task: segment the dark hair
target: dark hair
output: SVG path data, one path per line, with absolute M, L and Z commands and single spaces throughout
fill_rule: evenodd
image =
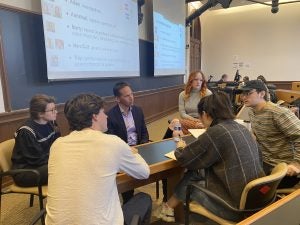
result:
M 267 82 L 266 78 L 262 75 L 259 75 L 257 78 L 257 80 L 261 80 L 262 82 L 266 84 Z
M 128 86 L 129 88 L 130 86 L 128 83 L 124 82 L 119 82 L 115 84 L 113 88 L 113 93 L 115 97 L 119 97 L 120 95 L 120 90 L 123 88 Z
M 227 74 L 223 74 L 221 77 L 221 79 L 223 79 L 227 77 L 228 75 Z
M 68 121 L 70 128 L 70 130 L 75 130 L 79 131 L 85 128 L 88 128 L 92 126 L 92 118 L 94 114 L 98 114 L 100 110 L 100 109 L 104 108 L 104 102 L 101 97 L 94 94 L 80 94 L 66 102 L 64 110 L 65 115 Z
M 219 122 L 218 121 L 230 119 L 234 119 L 235 117 L 232 110 L 232 105 L 228 95 L 224 92 L 216 92 L 211 95 L 203 97 L 200 101 L 198 105 L 198 112 L 201 116 L 205 111 L 213 120 L 214 124 Z
M 55 103 L 55 98 L 51 96 L 48 96 L 44 94 L 36 94 L 31 98 L 29 106 L 30 116 L 33 119 L 39 119 L 39 115 L 40 113 L 44 113 L 46 109 L 47 105 L 47 104 L 51 103 Z
M 244 76 L 243 79 L 244 82 L 248 82 L 250 80 L 248 76 Z

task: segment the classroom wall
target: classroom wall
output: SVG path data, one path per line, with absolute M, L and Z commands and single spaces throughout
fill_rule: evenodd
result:
M 6 1 L 0 0 L 0 4 L 1 8 L 11 8 L 14 10 L 6 10 L 0 9 L 0 15 L 2 19 L 1 26 L 2 31 L 9 31 L 4 34 L 11 46 L 4 46 L 3 32 L 2 33 L 2 45 L 5 55 L 4 65 L 0 65 L 0 73 L 6 72 L 8 78 L 3 83 L 6 88 L 8 88 L 9 98 L 13 100 L 23 98 L 22 102 L 19 101 L 12 106 L 12 111 L 0 113 L 0 141 L 6 140 L 13 137 L 15 131 L 28 117 L 28 103 L 32 95 L 38 92 L 56 96 L 58 104 L 58 114 L 57 121 L 63 135 L 66 135 L 69 131 L 67 123 L 63 112 L 64 100 L 79 92 L 101 92 L 100 95 L 105 97 L 108 109 L 115 104 L 115 100 L 112 96 L 112 86 L 119 79 L 114 79 L 74 81 L 69 81 L 48 83 L 47 78 L 44 72 L 44 67 L 38 62 L 45 63 L 40 57 L 34 57 L 45 54 L 39 51 L 42 42 L 41 33 L 41 24 L 40 5 L 38 0 L 27 1 Z M 143 6 L 144 20 L 140 27 L 140 51 L 146 56 L 141 59 L 141 77 L 125 79 L 132 85 L 135 92 L 135 103 L 143 108 L 145 117 L 146 123 L 156 120 L 177 110 L 178 104 L 178 95 L 182 90 L 183 76 L 157 77 L 153 77 L 153 72 L 151 73 L 151 59 L 153 65 L 153 51 L 151 49 L 153 34 L 145 32 L 150 29 L 152 18 L 148 20 L 146 14 L 152 12 L 152 5 L 146 0 L 146 5 Z M 19 24 L 28 25 L 25 29 L 18 29 L 19 21 L 23 22 Z M 14 9 L 21 9 L 30 13 L 23 13 Z M 10 42 L 16 40 L 20 47 Z M 63 90 L 64 93 L 63 98 L 61 93 Z M 16 92 L 22 92 L 18 96 Z M 22 104 L 20 108 L 17 104 Z M 20 35 L 16 35 L 19 31 Z M 23 49 L 24 45 L 27 49 Z M 3 108 L 0 112 L 4 112 Z
M 112 86 L 120 79 L 109 78 L 92 80 L 72 81 L 48 82 L 46 68 L 43 31 L 42 24 L 42 18 L 40 14 L 40 4 L 35 4 L 39 0 L 31 1 L 26 0 L 27 4 L 19 4 L 15 1 L 11 2 L 0 2 L 0 17 L 1 41 L 3 53 L 0 58 L 4 65 L 0 69 L 1 77 L 6 80 L 2 83 L 5 104 L 7 112 L 27 108 L 31 96 L 37 93 L 44 93 L 50 95 L 54 95 L 58 103 L 62 103 L 79 92 L 93 92 L 102 96 L 112 96 Z M 156 90 L 168 87 L 182 86 L 183 82 L 183 75 L 174 76 L 154 77 L 153 72 L 153 45 L 152 41 L 153 37 L 152 30 L 152 1 L 146 1 L 146 3 L 142 8 L 144 15 L 143 23 L 139 26 L 140 30 L 140 38 L 139 42 L 140 50 L 140 77 L 125 78 L 121 79 L 128 82 L 132 85 L 133 90 L 140 92 L 151 90 Z M 24 11 L 30 11 L 31 13 L 22 12 Z M 4 3 L 6 7 L 3 10 Z
M 272 14 L 270 7 L 257 4 L 218 10 L 213 10 L 207 11 L 201 15 L 202 39 L 202 68 L 206 75 L 214 75 L 214 80 L 219 80 L 221 75 L 225 73 L 229 74 L 233 80 L 237 68 L 240 68 L 240 74 L 249 76 L 253 80 L 260 74 L 264 75 L 268 81 L 297 81 L 300 77 L 300 65 L 299 61 L 300 55 L 300 3 L 294 3 L 296 4 L 280 5 L 278 14 Z

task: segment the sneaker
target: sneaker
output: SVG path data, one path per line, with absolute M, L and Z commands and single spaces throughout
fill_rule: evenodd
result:
M 157 217 L 161 219 L 166 222 L 175 222 L 174 211 L 174 209 L 169 207 L 166 203 L 162 203 L 162 204 L 159 209 L 160 211 L 161 212 L 157 214 Z

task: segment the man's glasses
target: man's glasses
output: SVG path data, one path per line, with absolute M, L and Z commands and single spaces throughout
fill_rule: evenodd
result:
M 54 113 L 57 112 L 57 108 L 56 107 L 54 108 L 49 110 L 45 110 L 45 112 L 50 112 Z
M 241 93 L 241 96 L 245 97 L 249 96 L 253 93 L 257 91 L 255 90 L 247 92 L 245 92 Z

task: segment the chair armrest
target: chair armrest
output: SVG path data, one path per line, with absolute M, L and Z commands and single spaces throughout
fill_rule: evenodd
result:
M 217 195 L 205 188 L 201 186 L 196 183 L 191 183 L 193 184 L 188 185 L 188 189 L 196 189 L 196 191 L 199 191 L 205 193 L 206 195 L 217 203 L 220 204 L 225 207 L 235 212 L 242 213 L 252 213 L 256 211 L 261 210 L 263 207 L 252 209 L 239 209 L 234 207 L 227 202 L 223 199 Z M 191 193 L 191 190 L 190 191 Z M 188 192 L 187 193 L 188 195 Z

